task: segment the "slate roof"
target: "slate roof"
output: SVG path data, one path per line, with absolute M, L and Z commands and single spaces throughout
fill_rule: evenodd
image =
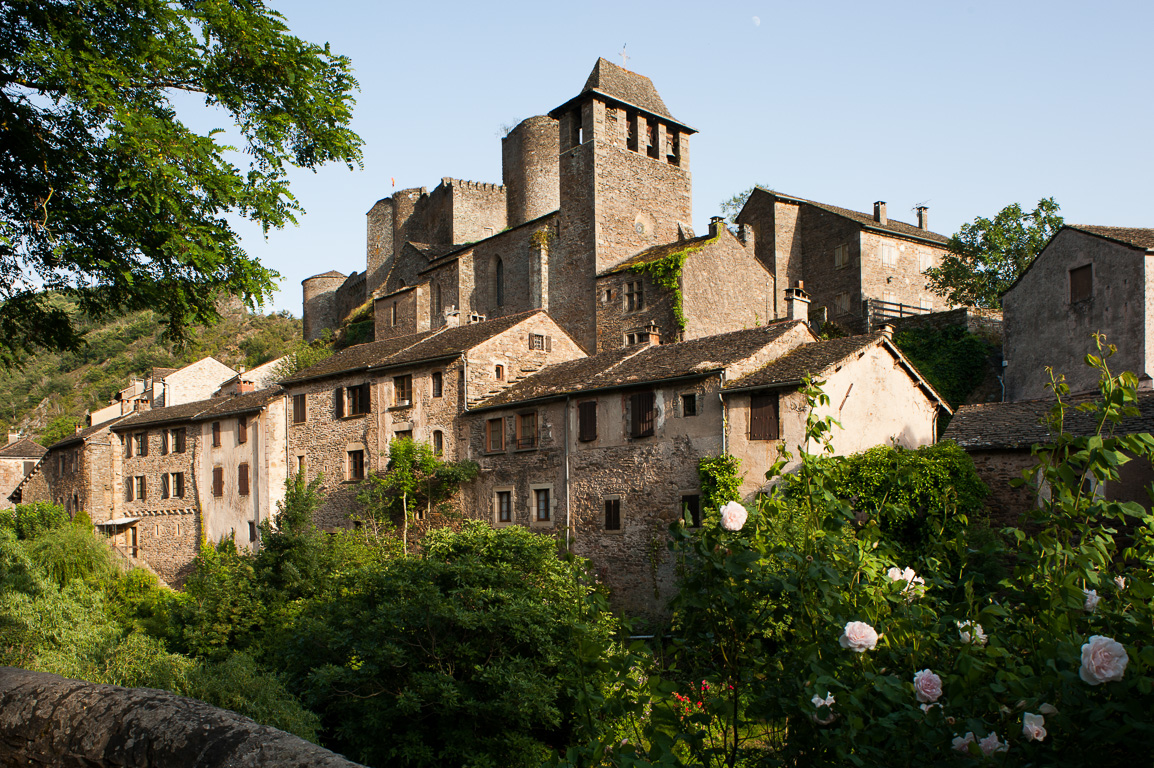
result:
M 497 335 L 506 331 L 536 314 L 543 314 L 543 310 L 531 310 L 525 312 L 475 323 L 446 328 L 430 334 L 390 356 L 370 366 L 374 369 L 386 367 L 394 367 L 459 354 L 480 344 Z
M 133 413 L 127 416 L 112 427 L 113 431 L 124 431 L 152 425 L 190 420 L 207 408 L 210 401 L 206 400 L 198 401 Z
M 162 379 L 170 374 L 175 372 L 180 369 L 174 368 L 158 368 L 154 367 L 152 370 L 151 377 L 153 380 Z
M 407 243 L 430 261 L 435 260 L 450 253 L 452 253 L 461 248 L 461 245 L 447 244 L 436 244 L 420 243 L 411 241 Z
M 47 452 L 46 448 L 31 438 L 24 437 L 0 449 L 0 457 L 5 458 L 38 458 L 43 456 Z
M 748 357 L 799 325 L 802 321 L 782 321 L 771 325 L 657 346 L 629 347 L 603 352 L 588 358 L 550 365 L 539 372 L 527 377 L 478 405 L 474 410 L 582 392 L 655 382 L 721 370 Z
M 113 419 L 94 426 L 88 427 L 53 444 L 47 447 L 49 451 L 60 448 L 65 447 L 70 444 L 81 442 L 91 436 L 98 433 L 127 418 L 131 414 L 119 416 Z
M 645 112 L 665 119 L 691 132 L 696 132 L 670 114 L 668 109 L 649 78 L 623 68 L 603 58 L 599 58 L 579 95 L 549 113 L 551 117 L 556 117 L 567 109 L 574 101 L 579 101 L 586 93 L 595 93 Z
M 891 218 L 887 218 L 887 224 L 883 225 L 875 220 L 873 214 L 849 209 L 805 199 L 759 187 L 757 189 L 778 198 L 791 202 L 807 204 L 841 217 L 848 219 L 868 228 L 892 233 L 912 238 L 926 240 L 942 244 L 948 243 L 949 238 L 938 233 L 922 229 L 914 225 Z
M 436 332 L 426 331 L 419 333 L 352 346 L 338 352 L 321 362 L 282 380 L 281 384 L 289 384 L 361 370 L 365 370 Z
M 1032 445 L 1051 441 L 1055 434 L 1041 422 L 1055 403 L 1051 398 L 1015 402 L 966 405 L 959 408 L 941 438 L 953 440 L 966 450 L 1028 450 Z M 1138 392 L 1137 403 L 1140 415 L 1124 419 L 1114 431 L 1118 434 L 1149 432 L 1154 433 L 1154 391 Z M 1065 430 L 1076 437 L 1094 434 L 1096 427 L 1096 414 L 1068 409 L 1065 418 Z M 1090 394 L 1070 399 L 1070 404 L 1076 404 L 1094 399 L 1095 395 Z
M 1095 235 L 1127 245 L 1145 249 L 1154 249 L 1154 229 L 1148 228 L 1135 228 L 1082 225 L 1069 225 L 1065 227 Z
M 712 237 L 710 234 L 683 240 L 676 241 L 651 247 L 600 273 L 599 277 L 621 272 L 637 266 L 658 261 L 674 253 L 687 248 L 701 247 Z
M 795 384 L 807 375 L 817 379 L 854 354 L 879 342 L 884 336 L 880 333 L 874 333 L 814 342 L 794 349 L 758 370 L 727 384 L 724 389 L 728 390 L 761 387 L 776 387 Z
M 196 416 L 194 420 L 203 420 L 258 411 L 270 402 L 285 395 L 284 391 L 279 385 L 251 392 L 229 396 L 211 398 L 208 402 L 209 406 Z

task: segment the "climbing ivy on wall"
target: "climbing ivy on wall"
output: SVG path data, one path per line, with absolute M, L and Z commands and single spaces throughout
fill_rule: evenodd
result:
M 948 402 L 952 409 L 964 404 L 969 396 L 982 382 L 987 372 L 991 346 L 989 342 L 959 326 L 950 326 L 942 329 L 928 328 L 917 328 L 895 334 L 894 343 Z
M 654 284 L 671 292 L 673 299 L 673 310 L 679 329 L 683 331 L 686 325 L 686 318 L 684 312 L 683 296 L 681 290 L 681 275 L 684 263 L 688 256 L 700 251 L 706 246 L 717 241 L 721 233 L 721 227 L 718 226 L 716 234 L 707 239 L 677 250 L 657 260 L 629 267 L 630 271 L 640 274 L 647 274 Z
M 742 478 L 740 473 L 741 463 L 740 459 L 729 454 L 722 454 L 717 456 L 706 456 L 699 460 L 698 469 L 702 495 L 702 509 L 717 509 L 726 502 L 740 500 L 740 489 Z

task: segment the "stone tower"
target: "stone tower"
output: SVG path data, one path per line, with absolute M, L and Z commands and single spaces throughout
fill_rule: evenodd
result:
M 598 61 L 579 95 L 548 113 L 559 122 L 559 177 L 560 181 L 559 250 L 565 255 L 549 273 L 550 312 L 588 351 L 596 350 L 596 275 L 651 246 L 677 240 L 679 223 L 689 230 L 692 218 L 689 136 L 696 131 L 672 117 L 649 78 L 630 72 L 602 58 Z
M 548 116 L 534 116 L 522 121 L 502 139 L 502 168 L 503 182 L 506 192 L 507 226 L 512 228 L 557 210 L 559 206 L 558 156 L 558 122 Z

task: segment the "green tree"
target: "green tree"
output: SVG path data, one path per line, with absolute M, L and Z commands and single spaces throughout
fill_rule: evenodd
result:
M 31 348 L 77 348 L 81 337 L 78 315 L 48 301 L 42 287 L 77 298 L 80 313 L 97 318 L 148 307 L 161 315 L 170 339 L 184 341 L 189 325 L 217 320 L 219 298 L 231 294 L 254 306 L 270 294 L 276 274 L 242 251 L 227 216 L 239 215 L 272 229 L 294 222 L 301 209 L 289 191 L 287 176 L 291 167 L 313 168 L 331 161 L 359 165 L 361 140 L 349 128 L 355 83 L 348 59 L 289 35 L 281 16 L 256 0 L 185 2 L 168 0 L 15 0 L 0 5 L 0 123 L 3 127 L 0 174 L 0 359 L 9 363 Z M 178 118 L 200 98 L 210 115 L 232 121 L 238 147 L 224 143 L 219 129 L 199 135 Z
M 1052 197 L 1040 200 L 1033 212 L 1025 213 L 1018 203 L 1007 206 L 992 219 L 980 217 L 964 225 L 948 242 L 948 251 L 941 264 L 926 271 L 931 289 L 954 304 L 986 308 L 998 308 L 1001 294 L 1026 270 L 1038 253 L 1063 224 L 1058 205 Z
M 358 499 L 366 508 L 373 519 L 378 521 L 399 516 L 402 522 L 402 542 L 407 552 L 408 526 L 413 507 L 424 505 L 426 517 L 438 505 L 448 500 L 465 483 L 475 478 L 480 467 L 473 461 L 448 462 L 441 459 L 430 445 L 404 438 L 391 441 L 389 448 L 389 461 L 383 474 L 374 474 L 367 478 Z
M 725 219 L 727 223 L 732 224 L 735 222 L 736 218 L 748 200 L 753 191 L 757 188 L 769 189 L 768 185 L 757 184 L 744 190 L 721 202 L 719 206 L 720 213 Z

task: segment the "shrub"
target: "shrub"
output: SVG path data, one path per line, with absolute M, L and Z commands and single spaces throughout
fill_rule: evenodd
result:
M 111 578 L 117 571 L 117 566 L 107 545 L 96 537 L 91 529 L 70 525 L 66 525 L 41 534 L 30 544 L 29 552 L 48 577 L 62 587 L 74 579 L 85 579 L 102 580 Z
M 64 525 L 70 520 L 63 507 L 46 502 L 34 502 L 26 504 L 19 504 L 9 510 L 0 510 L 0 528 L 9 528 L 22 540 L 33 539 L 46 532 Z

